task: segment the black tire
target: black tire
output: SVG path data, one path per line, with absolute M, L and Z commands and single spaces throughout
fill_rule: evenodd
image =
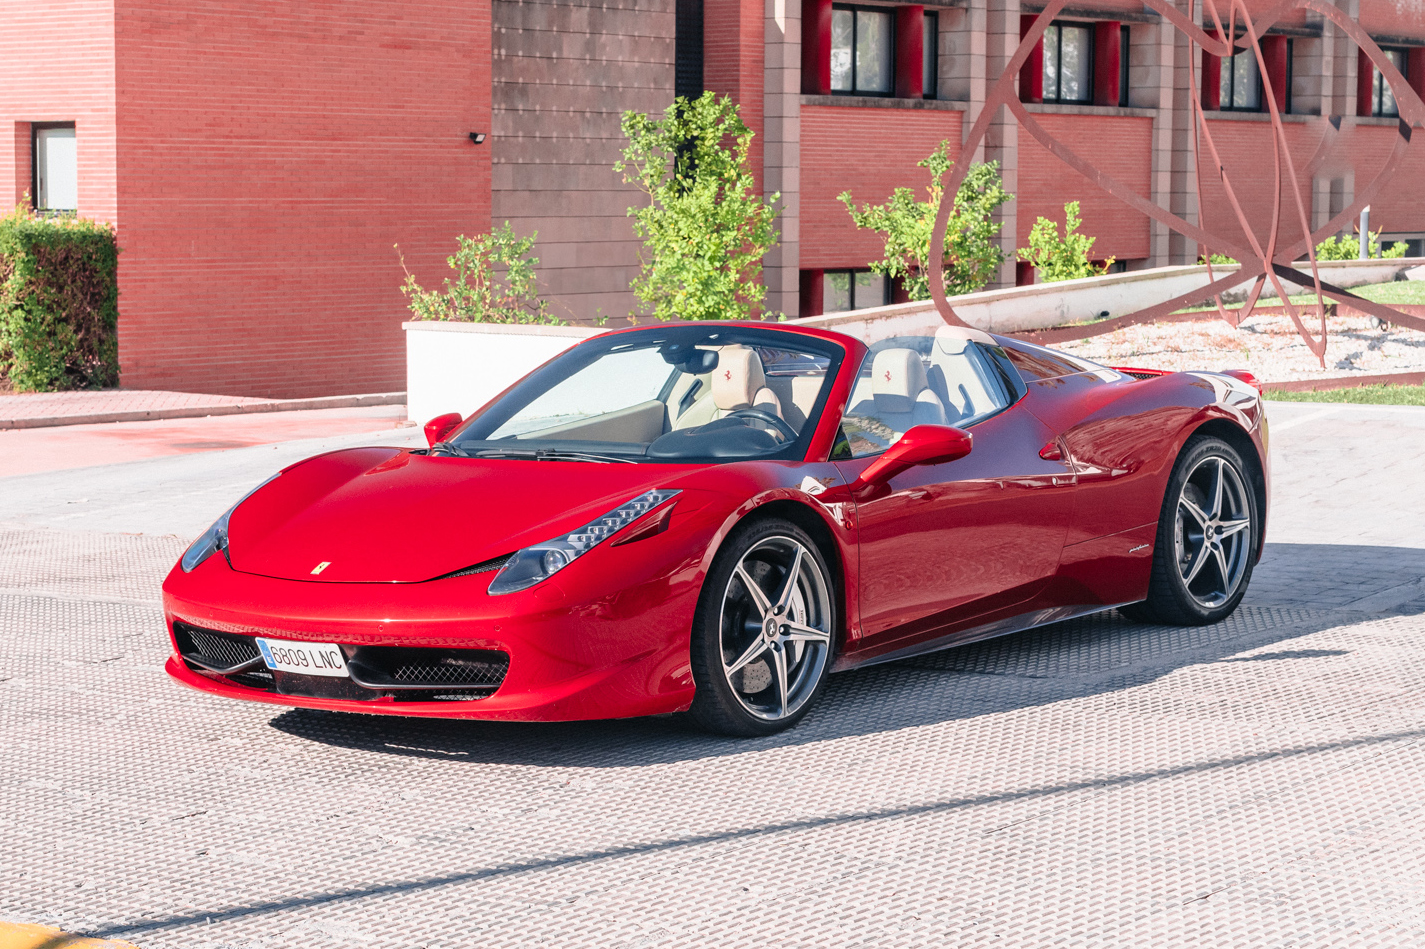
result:
M 688 713 L 690 720 L 704 730 L 722 735 L 750 737 L 774 734 L 800 722 L 823 691 L 834 653 L 839 601 L 832 574 L 816 542 L 796 524 L 780 519 L 760 519 L 735 529 L 722 546 L 705 581 L 691 635 L 691 664 L 697 692 Z M 748 579 L 758 588 L 766 609 L 748 587 Z M 790 587 L 785 583 L 794 566 L 797 572 Z
M 1199 435 L 1189 440 L 1180 454 L 1169 479 L 1159 519 L 1148 598 L 1121 611 L 1134 620 L 1184 626 L 1205 625 L 1221 621 L 1234 612 L 1244 596 L 1255 565 L 1261 530 L 1261 516 L 1253 486 L 1255 471 L 1235 448 L 1219 438 Z M 1221 495 L 1216 494 L 1214 475 L 1221 480 Z

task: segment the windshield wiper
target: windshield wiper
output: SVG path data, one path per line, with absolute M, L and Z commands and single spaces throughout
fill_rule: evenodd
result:
M 592 461 L 606 463 L 636 463 L 631 459 L 617 456 L 588 452 L 552 449 L 489 449 L 477 452 L 474 457 L 487 458 L 513 458 L 539 460 L 563 460 Z
M 431 446 L 428 453 L 432 455 L 439 453 L 447 453 L 462 457 L 470 457 L 468 453 L 453 443 L 442 441 Z

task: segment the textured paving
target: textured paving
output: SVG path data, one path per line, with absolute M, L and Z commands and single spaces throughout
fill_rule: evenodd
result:
M 80 475 L 48 494 L 24 479 L 0 480 L 0 616 L 0 917 L 154 947 L 851 946 L 1425 946 L 1425 591 L 1425 545 L 1383 542 L 1420 515 L 1419 501 L 1393 506 L 1353 494 L 1323 516 L 1279 493 L 1274 537 L 1247 605 L 1226 623 L 1194 630 L 1141 626 L 1111 614 L 838 677 L 804 725 L 772 740 L 730 741 L 698 735 L 667 719 L 551 726 L 506 726 L 361 718 L 236 704 L 179 689 L 165 680 L 155 585 L 185 543 L 179 535 L 115 533 L 112 524 L 169 524 L 189 515 L 147 507 L 134 472 L 114 480 L 114 504 L 92 515 L 103 530 L 81 530 L 58 501 Z M 1283 457 L 1311 457 L 1316 477 L 1350 484 L 1356 435 L 1305 421 L 1277 436 Z M 212 469 L 164 460 L 160 482 L 177 509 L 228 490 Z M 1391 474 L 1391 497 L 1425 497 L 1425 466 Z M 1312 533 L 1353 511 L 1356 533 L 1327 542 Z M 1391 432 L 1417 454 L 1412 416 Z

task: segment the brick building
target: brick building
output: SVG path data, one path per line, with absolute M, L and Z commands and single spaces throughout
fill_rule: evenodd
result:
M 764 191 L 782 194 L 781 241 L 765 262 L 770 308 L 793 314 L 884 303 L 895 291 L 863 273 L 878 241 L 854 228 L 836 195 L 849 189 L 858 201 L 882 201 L 896 185 L 925 186 L 916 162 L 947 138 L 953 158 L 1038 7 L 1028 0 L 951 0 L 910 5 L 860 0 L 362 0 L 328 3 L 149 0 L 0 0 L 0 123 L 14 144 L 0 150 L 0 186 L 11 197 L 114 222 L 121 246 L 121 357 L 124 386 L 278 396 L 393 390 L 403 382 L 401 260 L 427 286 L 439 284 L 456 237 L 508 219 L 521 234 L 538 230 L 542 286 L 559 314 L 578 321 L 628 314 L 639 252 L 625 211 L 639 196 L 614 173 L 623 110 L 659 111 L 678 93 L 709 89 L 734 96 L 757 135 L 753 158 Z M 1246 210 L 1264 231 L 1272 217 L 1271 134 L 1254 61 L 1209 62 L 1156 14 L 1129 0 L 1085 0 L 1064 12 L 1019 80 L 1020 97 L 1049 132 L 1167 209 L 1196 218 L 1188 62 L 1203 68 L 1203 103 Z M 1382 163 L 1397 134 L 1392 102 L 1351 42 L 1331 24 L 1300 12 L 1266 38 L 1267 61 L 1298 162 L 1316 150 L 1318 115 L 1339 115 L 1349 136 L 1311 180 L 1312 225 L 1326 221 Z M 1077 197 L 1097 252 L 1135 268 L 1193 261 L 1199 249 L 1079 178 L 1003 115 L 974 159 L 997 159 L 1015 200 L 1003 208 L 1004 284 L 1017 280 L 1012 256 L 1038 216 L 1061 217 L 1063 202 Z M 1394 57 L 1415 89 L 1425 88 L 1425 20 L 1391 0 L 1337 0 Z M 1425 239 L 1425 160 L 1413 153 L 1371 220 L 1390 237 Z M 1235 228 L 1214 176 L 1204 176 L 1204 224 Z

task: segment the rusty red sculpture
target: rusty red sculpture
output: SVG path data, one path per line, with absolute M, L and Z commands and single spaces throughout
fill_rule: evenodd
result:
M 1050 23 L 1066 5 L 1067 0 L 1053 0 L 1041 11 L 992 89 L 963 146 L 963 153 L 974 153 L 1001 107 L 1008 108 L 1023 129 L 1063 162 L 1118 199 L 1213 252 L 1226 253 L 1241 262 L 1237 272 L 1218 278 L 1208 262 L 1209 283 L 1200 289 L 1126 315 L 1075 328 L 1071 335 L 1056 334 L 1056 338 L 1085 338 L 1152 321 L 1209 297 L 1215 299 L 1220 317 L 1234 327 L 1250 317 L 1266 282 L 1270 281 L 1303 340 L 1324 365 L 1327 331 L 1324 298 L 1329 297 L 1391 323 L 1425 331 L 1425 320 L 1363 298 L 1321 280 L 1314 249 L 1318 242 L 1346 227 L 1376 197 L 1398 169 L 1411 143 L 1413 125 L 1425 122 L 1425 104 L 1368 34 L 1354 21 L 1324 0 L 1285 0 L 1253 22 L 1242 0 L 1231 0 L 1225 24 L 1214 0 L 1204 0 L 1204 12 L 1211 18 L 1216 36 L 1196 25 L 1192 3 L 1185 14 L 1166 0 L 1143 0 L 1207 54 L 1230 58 L 1239 46 L 1251 49 L 1256 59 L 1273 128 L 1276 207 L 1265 247 L 1249 224 L 1222 161 L 1203 111 L 1196 65 L 1191 68 L 1198 191 L 1200 197 L 1205 146 L 1247 242 L 1214 233 L 1164 209 L 1106 173 L 1050 135 L 1025 108 L 1015 90 L 1016 77 Z M 1352 203 L 1315 232 L 1311 232 L 1300 180 L 1310 180 L 1340 139 L 1340 116 L 1321 117 L 1321 138 L 1311 159 L 1299 172 L 1290 152 L 1260 43 L 1261 36 L 1288 13 L 1301 9 L 1313 11 L 1332 21 L 1356 42 L 1389 84 L 1399 111 L 1398 135 L 1387 160 L 1375 178 L 1357 192 Z M 945 295 L 942 257 L 933 254 L 929 276 L 930 295 L 945 322 L 964 326 Z M 1283 177 L 1290 184 L 1292 201 L 1304 238 L 1285 246 L 1279 243 Z M 1319 322 L 1319 335 L 1313 336 L 1282 282 L 1313 288 L 1316 298 L 1313 317 Z M 1220 293 L 1249 279 L 1254 282 L 1244 305 L 1235 315 L 1223 305 Z M 943 247 L 951 203 L 941 202 L 931 239 L 931 247 Z M 968 170 L 965 163 L 954 165 L 944 192 L 954 195 Z M 1292 265 L 1304 251 L 1310 266 L 1309 274 Z M 1239 21 L 1244 33 L 1235 40 L 1219 37 L 1236 37 Z

